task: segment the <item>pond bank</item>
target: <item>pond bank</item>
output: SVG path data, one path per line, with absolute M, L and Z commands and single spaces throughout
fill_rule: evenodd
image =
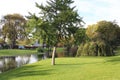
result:
M 19 67 L 23 65 L 33 63 L 38 61 L 39 60 L 37 54 L 28 54 L 30 55 L 26 55 L 12 56 L 8 56 L 0 57 L 0 73 L 13 69 L 17 67 Z
M 29 49 L 25 50 L 21 49 L 23 50 L 19 49 L 1 49 L 0 52 L 0 56 L 14 56 L 19 55 L 32 54 L 36 54 L 38 52 L 34 49 Z

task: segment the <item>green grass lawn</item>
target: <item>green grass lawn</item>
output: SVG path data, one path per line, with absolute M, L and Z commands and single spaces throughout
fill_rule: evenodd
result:
M 13 70 L 7 71 L 9 72 L 5 72 L 1 74 L 0 75 L 0 80 L 120 80 L 120 56 L 116 56 L 112 57 L 88 57 L 70 58 L 56 58 L 56 64 L 55 66 L 51 66 L 51 59 L 44 60 L 39 62 L 23 66 L 24 67 L 17 68 Z
M 20 49 L 1 49 L 0 52 L 0 56 L 13 56 L 18 55 L 31 54 L 37 53 L 37 50 L 35 49 L 26 49 L 28 50 Z M 57 48 L 57 52 L 63 52 L 64 50 L 64 48 Z
M 0 51 L 0 56 L 12 56 L 19 55 L 28 54 L 32 54 L 38 52 L 35 50 L 26 50 L 14 49 L 3 49 L 1 50 Z

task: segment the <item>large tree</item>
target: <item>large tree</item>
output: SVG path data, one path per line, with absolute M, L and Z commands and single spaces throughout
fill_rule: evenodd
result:
M 80 45 L 82 43 L 86 43 L 84 42 L 89 41 L 89 39 L 86 34 L 86 29 L 85 28 L 82 28 L 78 29 L 74 35 L 74 41 L 75 45 Z
M 66 39 L 72 36 L 73 38 L 73 35 L 76 31 L 81 25 L 81 22 L 83 22 L 81 17 L 80 17 L 75 9 L 75 7 L 71 7 L 71 4 L 75 2 L 71 0 L 49 0 L 45 6 L 41 4 L 40 6 L 37 2 L 36 5 L 40 10 L 40 17 L 38 17 L 38 19 L 42 19 L 43 22 L 41 25 L 45 28 L 44 29 L 40 28 L 41 29 L 45 31 L 46 32 L 52 33 L 50 34 L 46 34 L 51 36 L 48 37 L 52 36 L 51 37 L 50 39 L 49 37 L 49 41 L 53 42 L 52 46 L 53 45 L 54 46 L 53 50 L 52 59 L 52 65 L 55 65 L 55 52 L 58 41 L 59 43 L 61 39 Z M 46 24 L 43 24 L 46 23 L 47 23 L 47 27 Z M 40 27 L 39 25 L 38 27 Z M 46 29 L 47 28 L 49 29 Z
M 40 44 L 41 42 L 44 49 L 44 44 L 48 44 L 47 45 L 49 49 L 49 46 L 53 44 L 54 40 L 53 40 L 55 36 L 52 35 L 56 33 L 52 32 L 53 31 L 54 31 L 52 26 L 46 21 L 43 21 L 43 18 L 42 20 L 40 15 L 40 17 L 38 17 L 34 14 L 28 13 L 31 15 L 27 16 L 28 20 L 27 22 L 27 26 L 29 29 L 28 28 L 28 33 L 30 33 L 34 36 L 32 37 L 40 41 Z
M 19 39 L 23 39 L 25 36 L 25 25 L 26 21 L 24 17 L 22 15 L 18 14 L 8 14 L 4 16 L 3 24 L 4 22 L 4 24 L 2 28 L 2 34 L 5 41 L 6 38 L 10 40 L 11 44 L 11 48 L 15 48 L 14 47 L 16 43 L 16 40 Z
M 95 52 L 95 55 L 106 56 L 110 56 L 115 55 L 113 52 L 114 47 L 117 39 L 118 39 L 119 30 L 119 26 L 114 22 L 108 21 L 101 21 L 97 22 L 97 24 L 95 24 L 88 26 L 86 33 L 91 40 L 93 42 L 94 42 L 96 47 L 95 48 L 97 52 L 96 54 Z

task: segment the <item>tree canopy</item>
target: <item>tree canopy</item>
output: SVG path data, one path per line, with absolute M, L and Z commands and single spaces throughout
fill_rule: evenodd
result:
M 41 30 L 45 32 L 46 36 L 50 36 L 48 37 L 47 37 L 50 42 L 53 42 L 53 44 L 56 48 L 57 43 L 60 42 L 61 39 L 66 39 L 72 36 L 73 36 L 73 35 L 80 26 L 81 28 L 81 23 L 83 22 L 81 17 L 80 17 L 75 9 L 75 7 L 71 7 L 71 4 L 75 2 L 72 0 L 49 0 L 46 5 L 41 5 L 43 4 L 39 5 L 40 4 L 36 3 L 36 7 L 40 9 L 40 16 L 35 19 L 37 20 L 41 19 L 42 21 L 41 25 L 39 25 L 35 26 L 40 28 L 38 29 Z M 54 53 L 53 56 L 54 58 Z M 53 65 L 55 64 L 54 62 Z M 39 24 L 38 22 L 37 24 Z
M 4 22 L 4 24 L 2 28 L 2 35 L 5 41 L 6 38 L 10 40 L 11 48 L 13 48 L 15 46 L 17 38 L 18 39 L 23 39 L 25 36 L 25 25 L 26 21 L 24 17 L 19 14 L 8 14 L 4 16 L 3 24 Z
M 83 44 L 78 48 L 80 48 L 78 52 L 78 55 L 87 55 L 102 56 L 112 56 L 116 54 L 113 52 L 115 46 L 117 45 L 115 44 L 119 38 L 118 35 L 120 32 L 119 33 L 120 28 L 115 22 L 107 21 L 103 20 L 105 21 L 100 21 L 96 23 L 98 24 L 89 25 L 86 31 L 87 36 L 90 38 L 90 42 L 88 42 L 84 44 Z M 87 50 L 86 52 L 84 51 Z

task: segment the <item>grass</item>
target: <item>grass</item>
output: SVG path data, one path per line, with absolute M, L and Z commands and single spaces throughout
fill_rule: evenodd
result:
M 26 65 L 22 67 L 18 68 L 5 72 L 1 74 L 0 75 L 0 80 L 74 80 L 72 79 L 77 80 L 120 80 L 120 75 L 119 77 L 120 71 L 120 56 L 114 56 L 112 57 L 88 57 L 70 58 L 56 58 L 56 64 L 55 66 L 51 66 L 51 59 L 43 60 L 36 63 Z M 14 49 L 13 54 L 12 54 L 12 50 L 8 50 L 7 53 L 1 50 L 0 51 L 0 55 L 2 54 L 6 55 L 4 54 L 8 55 L 8 52 L 10 55 L 15 55 L 15 51 L 17 55 L 18 54 L 25 54 L 33 51 L 37 52 L 34 50 L 23 51 L 21 49 L 20 51 L 16 50 L 16 52 Z M 62 49 L 58 49 L 58 51 L 62 51 Z M 118 52 L 119 54 L 119 49 Z
M 0 52 L 0 56 L 13 56 L 18 55 L 31 54 L 37 53 L 37 50 L 33 49 L 24 50 L 16 49 L 1 49 Z M 64 48 L 57 48 L 57 52 L 63 52 L 64 50 Z
M 37 62 L 37 63 L 26 65 L 22 67 L 11 70 L 7 72 L 0 74 L 0 80 L 120 80 L 120 75 L 119 77 L 120 71 L 120 56 L 116 56 L 112 57 L 89 57 L 71 58 L 56 58 L 56 64 L 55 66 L 51 66 L 51 59 L 49 59 Z
M 3 49 L 1 50 L 0 51 L 0 56 L 10 56 L 21 55 L 28 54 L 32 54 L 38 52 L 35 50 L 26 50 L 14 49 Z

